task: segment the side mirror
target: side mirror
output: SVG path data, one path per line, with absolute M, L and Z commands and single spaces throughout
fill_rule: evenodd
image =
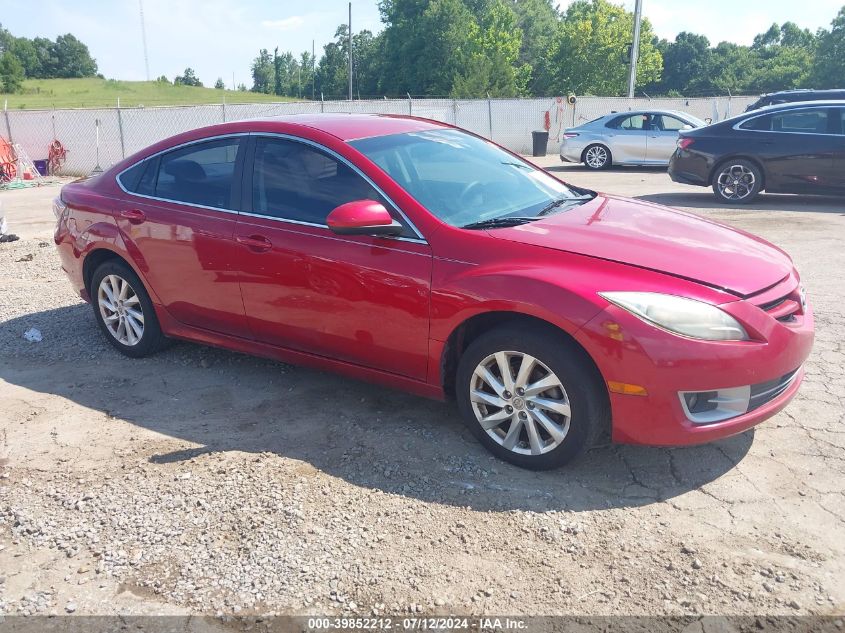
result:
M 712 124 L 713 120 L 713 119 L 708 117 L 708 118 L 705 119 L 705 121 L 708 125 Z
M 342 235 L 371 235 L 394 236 L 402 233 L 402 225 L 395 221 L 388 211 L 381 203 L 371 200 L 357 200 L 338 206 L 327 216 L 327 224 L 334 233 Z

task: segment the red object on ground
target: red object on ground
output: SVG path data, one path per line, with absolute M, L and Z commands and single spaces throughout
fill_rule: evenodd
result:
M 55 239 L 63 266 L 78 294 L 91 300 L 90 273 L 103 258 L 120 257 L 142 280 L 165 335 L 335 371 L 439 399 L 452 388 L 454 355 L 471 329 L 504 317 L 528 319 L 576 343 L 598 368 L 611 407 L 613 439 L 623 442 L 679 445 L 708 441 L 738 433 L 777 413 L 796 394 L 813 341 L 813 319 L 790 256 L 762 239 L 697 216 L 650 203 L 603 194 L 515 226 L 463 228 L 440 218 L 440 206 L 461 199 L 460 209 L 496 209 L 512 192 L 507 178 L 478 184 L 485 174 L 467 149 L 467 187 L 425 205 L 408 191 L 414 178 L 430 183 L 459 178 L 465 164 L 454 162 L 451 170 L 424 172 L 426 153 L 415 158 L 418 168 L 403 185 L 356 147 L 364 140 L 401 135 L 432 138 L 431 156 L 462 144 L 444 133 L 452 126 L 408 117 L 337 114 L 233 122 L 184 133 L 146 148 L 95 178 L 63 187 Z M 603 292 L 653 293 L 695 300 L 732 317 L 748 333 L 745 340 L 707 340 L 676 334 L 604 299 Z M 337 234 L 325 221 L 295 215 L 312 211 L 299 200 L 313 200 L 368 183 L 385 199 L 393 219 L 409 229 L 403 237 Z M 760 403 L 722 421 L 694 421 L 683 393 L 743 389 Z M 223 135 L 243 139 L 232 151 L 208 150 L 232 162 L 231 173 L 245 175 L 222 189 L 215 185 L 220 163 L 202 165 L 172 148 Z M 273 153 L 260 148 L 272 142 L 304 146 L 323 156 L 322 162 L 291 161 L 285 147 Z M 540 182 L 551 177 L 511 153 L 501 163 Z M 340 213 L 347 228 L 363 214 L 382 222 L 379 209 L 358 207 Z M 157 190 L 145 169 L 129 169 L 161 154 Z M 358 179 L 343 181 L 340 172 L 351 164 Z M 171 201 L 177 196 L 206 196 L 191 203 Z
M 56 175 L 64 164 L 66 160 L 67 151 L 59 140 L 54 139 L 51 144 L 48 151 L 48 171 L 49 175 Z

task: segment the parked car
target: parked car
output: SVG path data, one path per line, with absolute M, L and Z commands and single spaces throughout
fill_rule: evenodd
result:
M 674 151 L 679 131 L 706 126 L 705 122 L 686 113 L 669 110 L 648 110 L 609 114 L 579 126 L 565 130 L 560 148 L 561 161 L 582 163 L 590 169 L 599 170 L 608 168 L 612 165 L 667 165 L 670 157 Z
M 759 99 L 745 108 L 747 112 L 759 109 L 767 106 L 787 103 L 826 100 L 845 100 L 845 89 L 830 89 L 824 90 L 802 89 L 782 91 L 761 95 Z
M 690 214 L 571 186 L 489 141 L 448 125 L 409 117 L 329 114 L 234 122 L 183 133 L 133 155 L 99 176 L 64 186 L 55 204 L 57 249 L 73 287 L 88 302 L 106 339 L 123 354 L 141 358 L 160 349 L 173 337 L 334 371 L 433 398 L 453 397 L 471 431 L 492 453 L 521 466 L 542 470 L 569 462 L 608 429 L 615 441 L 663 445 L 696 444 L 742 432 L 781 410 L 797 392 L 813 339 L 813 317 L 791 259 L 766 241 Z
M 783 104 L 759 109 L 700 129 L 682 132 L 669 165 L 669 176 L 676 182 L 702 186 L 711 186 L 718 200 L 730 204 L 750 203 L 760 192 L 845 195 L 845 101 L 830 101 Z

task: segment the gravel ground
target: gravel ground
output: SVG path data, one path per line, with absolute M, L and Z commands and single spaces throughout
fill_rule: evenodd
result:
M 563 170 L 574 183 L 690 208 L 768 237 L 794 255 L 817 313 L 818 339 L 801 393 L 788 409 L 751 432 L 706 446 L 678 450 L 604 445 L 567 469 L 542 474 L 523 471 L 490 457 L 462 426 L 453 407 L 326 374 L 184 343 L 146 360 L 129 360 L 112 351 L 97 331 L 89 307 L 72 294 L 50 241 L 49 202 L 56 189 L 0 194 L 12 230 L 26 239 L 0 246 L 0 614 L 280 613 L 285 614 L 620 614 L 841 614 L 845 609 L 845 540 L 843 396 L 845 392 L 843 215 L 841 201 L 769 196 L 743 211 L 716 209 L 708 192 L 675 186 L 660 171 L 622 170 L 598 175 L 571 168 Z M 39 344 L 23 339 L 30 326 L 43 332 Z

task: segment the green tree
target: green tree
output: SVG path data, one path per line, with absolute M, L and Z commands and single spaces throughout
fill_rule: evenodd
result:
M 253 84 L 252 91 L 262 93 L 269 94 L 272 92 L 274 84 L 274 69 L 272 57 L 267 49 L 261 49 L 258 56 L 254 60 L 251 69 L 253 80 Z
M 633 29 L 633 14 L 607 0 L 576 0 L 567 10 L 556 34 L 551 53 L 551 88 L 559 94 L 573 92 L 578 94 L 619 95 L 626 92 L 628 66 L 623 60 Z M 662 69 L 662 57 L 654 42 L 653 31 L 649 20 L 642 18 L 640 46 L 636 83 L 641 86 L 658 80 Z
M 24 77 L 24 70 L 23 66 L 17 58 L 9 51 L 5 51 L 0 57 L 0 90 L 4 93 L 13 93 L 18 92 L 21 88 Z
M 756 92 L 768 92 L 805 86 L 813 66 L 816 47 L 816 37 L 807 29 L 801 29 L 792 22 L 787 22 L 780 26 L 773 24 L 767 32 L 756 36 L 750 50 L 755 61 L 746 78 L 746 90 Z
M 812 77 L 814 88 L 841 88 L 845 83 L 845 5 L 831 23 L 831 30 L 821 30 L 818 35 L 818 42 Z
M 215 89 L 221 89 L 221 90 L 225 89 L 225 85 L 222 79 L 223 78 L 218 78 L 214 86 Z
M 460 97 L 482 97 L 487 94 L 497 97 L 507 97 L 523 95 L 526 91 L 527 84 L 531 76 L 531 66 L 527 64 L 518 65 L 522 36 L 522 32 L 517 26 L 517 18 L 513 11 L 501 0 L 497 0 L 487 8 L 478 25 L 472 24 L 467 36 L 466 56 L 463 62 L 464 68 L 459 71 L 453 82 L 452 95 Z
M 315 78 L 316 65 L 314 59 L 310 52 L 305 51 L 301 53 L 299 60 L 299 65 L 301 72 L 301 77 L 302 95 L 311 98 L 317 96 L 312 94 L 312 86 L 316 85 Z
M 456 76 L 464 69 L 464 65 L 471 57 L 473 43 L 468 39 L 478 26 L 474 13 L 460 0 L 382 0 L 379 5 L 385 27 L 383 34 L 383 59 L 388 60 L 381 74 L 381 91 L 386 94 L 403 95 L 407 92 L 423 95 L 443 96 L 451 93 Z
M 336 28 L 335 41 L 329 43 L 324 46 L 323 55 L 319 62 L 317 73 L 317 91 L 327 97 L 346 97 L 348 92 L 348 74 L 347 35 L 348 29 L 347 25 L 341 25 Z
M 68 78 L 93 77 L 97 72 L 97 63 L 91 56 L 88 47 L 71 34 L 66 34 L 57 37 L 53 49 L 53 56 L 56 60 L 55 77 Z
M 182 75 L 175 77 L 174 82 L 175 85 L 181 85 L 201 87 L 203 86 L 202 82 L 196 77 L 195 72 L 191 67 L 187 67 Z
M 660 80 L 644 86 L 643 91 L 651 94 L 676 94 L 691 96 L 712 93 L 713 86 L 710 76 L 712 61 L 712 54 L 709 41 L 705 36 L 681 31 L 672 42 L 661 40 L 657 45 L 663 59 L 663 68 Z
M 510 0 L 509 5 L 517 16 L 517 26 L 523 35 L 518 60 L 520 66 L 527 64 L 531 66 L 532 70 L 527 89 L 530 94 L 539 95 L 548 94 L 549 84 L 549 55 L 560 17 L 553 0 Z

